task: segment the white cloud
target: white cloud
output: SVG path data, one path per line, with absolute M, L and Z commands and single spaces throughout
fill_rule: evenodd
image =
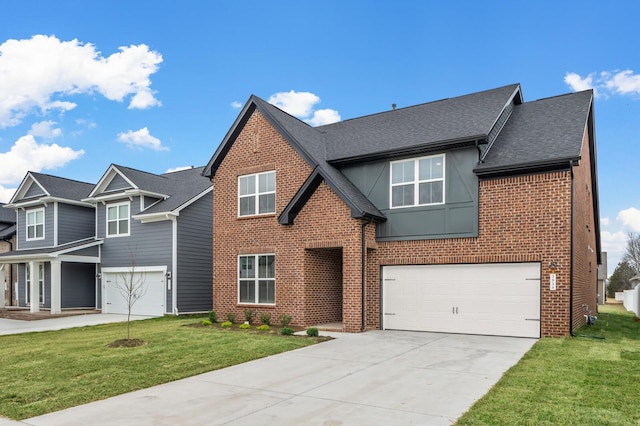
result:
M 239 109 L 241 108 L 243 104 L 237 101 L 233 101 L 231 104 L 231 107 L 235 109 Z
M 0 153 L 0 163 L 2 166 L 0 169 L 0 185 L 14 184 L 21 181 L 27 171 L 33 171 L 38 172 L 48 168 L 50 170 L 62 167 L 71 161 L 79 158 L 84 154 L 83 150 L 75 151 L 68 147 L 62 147 L 56 144 L 38 144 L 33 135 L 27 135 L 18 139 L 12 147 L 10 151 L 5 153 Z
M 39 109 L 42 113 L 52 110 L 69 111 L 77 105 L 69 100 L 61 99 L 65 96 L 98 92 L 108 99 L 121 102 L 127 97 L 131 96 L 129 108 L 142 109 L 160 105 L 150 88 L 151 83 L 150 76 L 155 73 L 163 59 L 159 53 L 152 51 L 145 44 L 119 47 L 119 52 L 103 57 L 91 43 L 84 44 L 76 40 L 62 41 L 54 36 L 35 35 L 30 39 L 16 40 L 10 39 L 0 45 L 0 128 L 17 125 L 27 115 Z
M 329 124 L 337 122 L 341 120 L 341 118 L 338 111 L 330 109 L 324 109 L 318 110 L 313 112 L 313 117 L 305 121 L 313 126 L 317 126 Z
M 126 144 L 129 148 L 136 149 L 149 149 L 157 151 L 167 151 L 170 149 L 162 145 L 159 139 L 151 135 L 147 127 L 145 127 L 136 131 L 129 130 L 118 134 L 118 141 Z
M 603 217 L 605 218 L 600 218 L 600 222 L 602 226 L 609 226 L 610 222 L 610 219 L 607 217 Z
M 34 123 L 28 133 L 30 135 L 37 137 L 41 137 L 47 139 L 53 139 L 60 136 L 62 134 L 62 130 L 59 128 L 53 128 L 57 123 L 53 121 L 49 120 L 36 123 Z
M 14 195 L 15 191 L 18 188 L 6 188 L 1 185 L 0 186 L 0 202 L 3 203 L 8 203 Z
M 625 70 L 621 71 L 605 71 L 598 73 L 591 73 L 583 78 L 579 74 L 571 72 L 566 74 L 564 78 L 565 83 L 575 91 L 593 89 L 596 96 L 611 94 L 625 95 L 630 94 L 640 95 L 640 74 L 634 74 L 632 70 Z
M 635 232 L 640 232 L 640 210 L 632 207 L 628 209 L 620 211 L 617 216 L 616 219 L 622 223 L 626 227 Z
M 170 168 L 164 173 L 170 173 L 185 170 L 189 170 L 193 168 L 193 166 L 179 166 L 174 168 Z
M 314 110 L 314 106 L 322 100 L 316 95 L 309 92 L 298 92 L 291 90 L 292 91 L 275 93 L 269 98 L 268 102 L 274 105 L 292 115 L 303 120 L 313 126 L 335 123 L 342 120 L 337 110 L 330 109 Z

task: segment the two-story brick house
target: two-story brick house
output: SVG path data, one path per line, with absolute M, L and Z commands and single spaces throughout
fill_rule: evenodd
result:
M 596 307 L 596 273 L 600 252 L 593 98 L 591 90 L 524 103 L 519 84 L 380 113 L 314 128 L 252 95 L 204 170 L 214 186 L 214 309 L 222 313 L 250 309 L 277 317 L 281 314 L 292 315 L 295 323 L 305 326 L 341 322 L 345 332 L 379 328 L 540 337 L 568 334 L 584 323 L 585 306 Z
M 142 295 L 132 308 L 132 313 L 153 316 L 208 311 L 211 305 L 211 245 L 212 189 L 207 179 L 201 177 L 202 167 L 158 175 L 112 164 L 96 185 L 38 173 L 29 172 L 5 208 L 17 217 L 17 240 L 13 250 L 0 255 L 0 263 L 17 265 L 17 305 L 37 311 L 41 308 L 50 310 L 53 315 L 63 309 L 82 308 L 100 309 L 105 313 L 126 313 L 128 309 L 126 298 L 122 294 L 124 279 L 140 283 Z

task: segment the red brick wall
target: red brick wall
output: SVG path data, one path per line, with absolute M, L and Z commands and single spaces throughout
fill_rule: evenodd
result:
M 307 255 L 311 261 L 314 255 L 306 253 L 307 249 L 342 249 L 342 312 L 345 331 L 356 331 L 360 329 L 361 305 L 360 293 L 361 279 L 360 220 L 351 218 L 350 210 L 326 184 L 322 183 L 299 213 L 293 225 L 278 225 L 278 216 L 313 170 L 272 127 L 259 112 L 255 111 L 244 127 L 214 176 L 214 251 L 213 258 L 214 286 L 213 307 L 222 318 L 231 310 L 242 320 L 244 309 L 251 308 L 259 315 L 264 312 L 270 313 L 275 323 L 282 313 L 293 316 L 293 323 L 304 326 L 315 325 L 315 320 L 322 320 L 317 309 L 307 309 L 318 296 L 305 291 L 305 270 L 310 278 L 317 277 L 314 267 L 304 268 Z M 276 257 L 276 306 L 238 304 L 237 291 L 237 255 L 255 253 L 274 253 Z M 237 197 L 238 175 L 276 170 L 276 214 L 245 218 L 237 218 Z
M 314 249 L 305 251 L 305 298 L 307 306 L 306 315 L 306 324 L 322 324 L 342 321 L 342 249 Z
M 566 335 L 569 331 L 570 225 L 570 200 L 571 177 L 569 171 L 485 180 L 481 181 L 479 187 L 479 235 L 475 238 L 463 238 L 409 241 L 379 242 L 377 254 L 380 265 L 411 264 L 460 264 L 471 263 L 540 262 L 542 270 L 541 317 L 541 332 L 543 336 L 553 336 Z M 557 290 L 549 291 L 549 275 L 552 271 L 557 274 Z M 380 280 L 379 271 L 369 277 L 369 287 Z M 559 267 L 553 271 L 548 267 L 553 260 Z M 371 316 L 379 318 L 379 311 Z
M 574 261 L 573 265 L 574 269 L 573 274 L 574 281 L 573 298 L 573 324 L 574 330 L 585 324 L 585 314 L 587 314 L 587 307 L 595 315 L 597 308 L 597 262 L 595 224 L 593 209 L 589 146 L 588 135 L 585 131 L 581 153 L 581 159 L 579 165 L 573 168 L 574 176 L 574 244 L 573 249 Z

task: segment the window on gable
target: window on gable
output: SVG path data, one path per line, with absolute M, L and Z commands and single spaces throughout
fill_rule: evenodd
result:
M 238 261 L 239 272 L 238 273 L 238 297 L 239 303 L 262 304 L 275 304 L 275 255 L 269 254 L 263 255 L 245 255 L 239 256 Z
M 238 216 L 248 216 L 275 213 L 275 171 L 240 176 L 238 182 Z
M 28 240 L 37 240 L 44 239 L 44 210 L 42 207 L 41 209 L 31 210 L 26 212 L 27 231 L 26 238 Z
M 125 203 L 117 204 L 107 206 L 107 237 L 120 236 L 125 236 L 129 235 L 129 202 Z
M 414 159 L 391 162 L 391 208 L 442 204 L 444 203 L 445 171 L 445 154 L 418 158 Z

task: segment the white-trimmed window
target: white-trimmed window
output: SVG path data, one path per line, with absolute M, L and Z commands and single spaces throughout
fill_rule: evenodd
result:
M 44 273 L 44 266 L 41 262 L 36 265 L 38 272 L 39 294 L 39 304 L 43 306 L 45 299 Z M 31 288 L 31 276 L 30 266 L 27 262 L 25 265 L 25 278 L 26 288 L 25 297 L 26 297 L 25 301 L 28 306 L 31 302 L 30 298 Z
M 40 209 L 28 210 L 26 213 L 27 230 L 26 237 L 26 241 L 35 240 L 39 240 L 44 239 L 44 208 L 38 208 Z
M 258 255 L 242 255 L 238 257 L 238 297 L 239 303 L 260 304 L 275 304 L 275 255 L 271 254 L 260 254 Z
M 390 203 L 392 208 L 444 204 L 445 198 L 445 154 L 430 156 L 391 162 Z
M 129 201 L 124 203 L 112 204 L 106 206 L 106 215 L 107 219 L 106 224 L 107 228 L 106 231 L 107 237 L 124 236 L 128 236 L 130 232 L 130 221 L 129 217 L 130 205 Z
M 249 175 L 239 176 L 238 181 L 238 216 L 249 216 L 275 213 L 275 196 L 276 192 L 275 171 L 271 171 Z

